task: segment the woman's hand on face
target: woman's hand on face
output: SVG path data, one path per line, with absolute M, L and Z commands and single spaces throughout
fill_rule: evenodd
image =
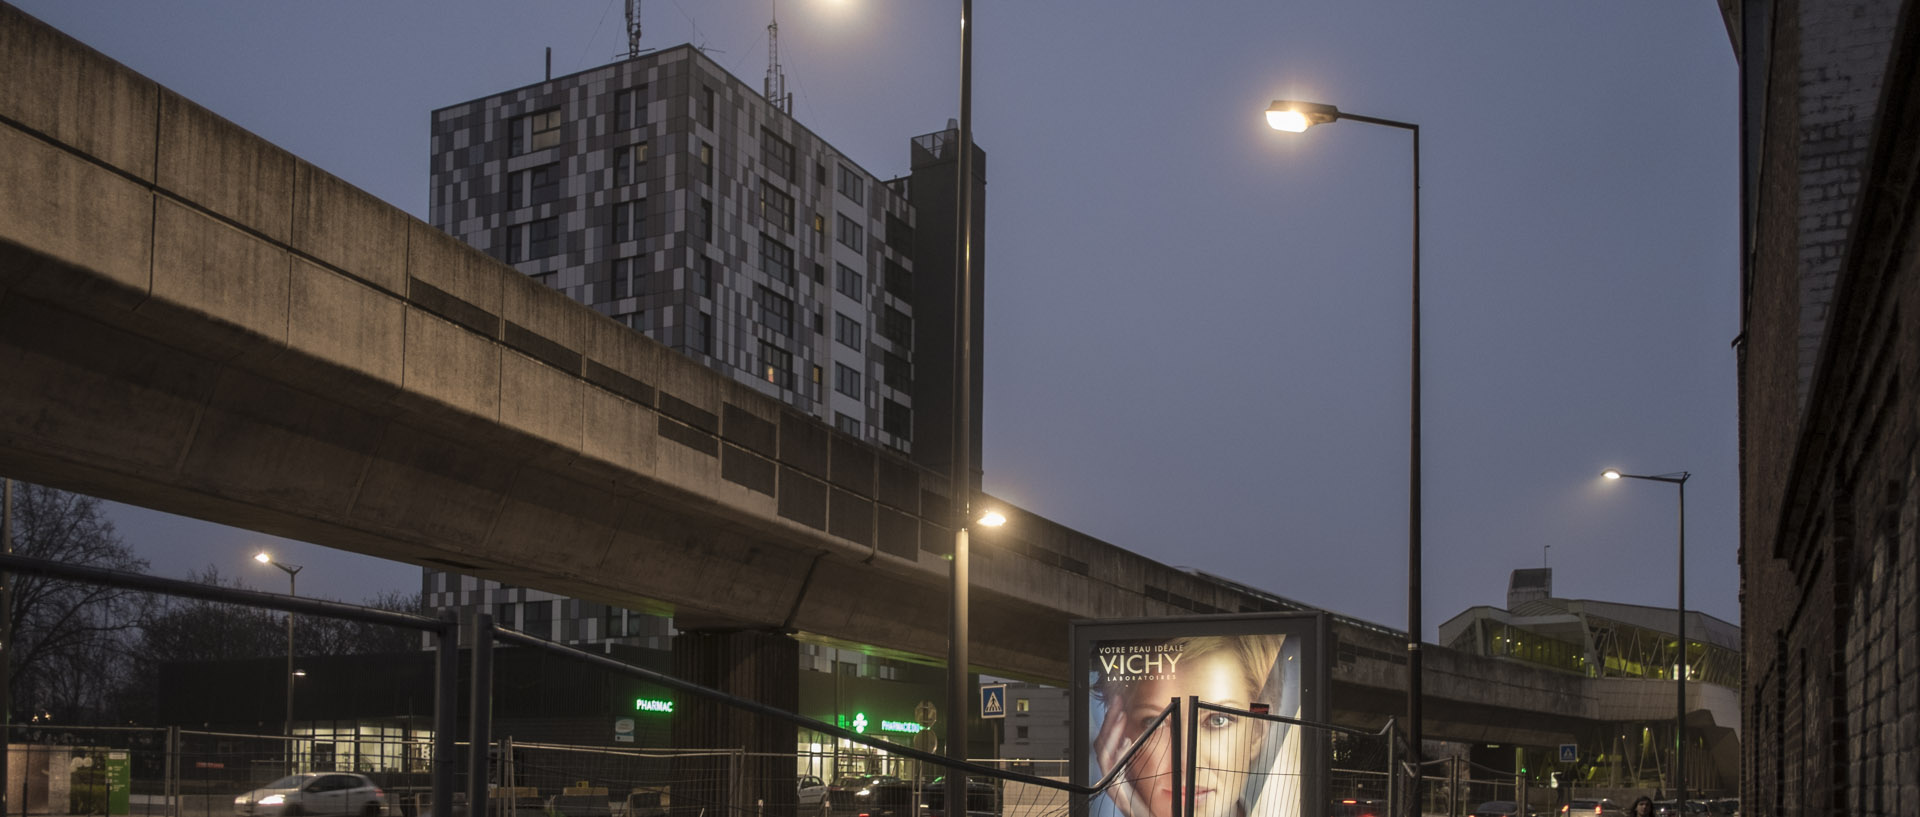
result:
M 1115 706 L 1111 700 L 1096 738 L 1095 755 L 1103 776 L 1112 772 L 1133 743 L 1133 739 L 1126 736 L 1126 720 L 1123 706 Z M 1120 775 L 1105 792 L 1122 815 L 1129 817 L 1150 817 L 1147 807 L 1135 794 L 1130 773 Z

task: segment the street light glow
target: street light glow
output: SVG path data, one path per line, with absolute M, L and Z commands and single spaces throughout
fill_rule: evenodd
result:
M 989 527 L 998 527 L 1004 525 L 1007 520 L 1004 515 L 997 511 L 988 511 L 981 516 L 978 521 L 982 526 Z
M 1330 123 L 1341 117 L 1337 107 L 1325 104 L 1287 100 L 1275 100 L 1265 112 L 1269 126 L 1276 130 L 1296 133 L 1303 132 L 1313 125 Z
M 269 554 L 265 551 L 260 551 L 253 557 L 255 561 L 264 564 L 270 564 L 272 560 Z
M 1603 472 L 1602 476 L 1607 479 L 1612 480 L 1620 479 L 1622 475 L 1617 469 L 1608 469 Z

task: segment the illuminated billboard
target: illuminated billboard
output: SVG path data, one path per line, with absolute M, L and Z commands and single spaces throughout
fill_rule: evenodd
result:
M 1261 711 L 1288 718 L 1325 722 L 1327 714 L 1327 621 L 1318 613 L 1272 613 L 1078 622 L 1073 623 L 1074 764 L 1077 783 L 1099 782 L 1135 743 L 1145 741 L 1121 780 L 1089 804 L 1086 817 L 1172 817 L 1176 808 L 1176 778 L 1194 791 L 1194 817 L 1306 817 L 1319 814 L 1324 800 L 1325 733 L 1306 737 L 1301 726 L 1240 714 Z M 1166 727 L 1147 731 L 1174 699 L 1182 701 L 1181 742 L 1173 743 Z M 1217 708 L 1201 708 L 1188 719 L 1185 703 L 1191 696 Z

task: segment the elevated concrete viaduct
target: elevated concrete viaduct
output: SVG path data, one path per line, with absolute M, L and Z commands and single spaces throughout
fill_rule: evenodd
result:
M 912 656 L 940 656 L 946 647 L 946 480 L 833 430 L 578 305 L 8 6 L 0 5 L 0 406 L 0 471 L 10 476 L 390 559 L 445 568 L 676 617 L 683 627 L 787 632 Z M 1290 609 L 1283 600 L 1160 564 L 1014 509 L 1009 527 L 977 536 L 973 568 L 976 669 L 1055 683 L 1066 681 L 1068 620 Z M 1606 714 L 1579 678 L 1432 650 L 1428 735 L 1544 745 L 1566 742 Z M 1375 726 L 1403 707 L 1404 637 L 1389 629 L 1338 619 L 1335 703 L 1341 721 Z

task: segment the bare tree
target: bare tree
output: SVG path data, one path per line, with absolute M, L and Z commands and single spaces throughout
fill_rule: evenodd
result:
M 147 595 L 131 590 L 18 574 L 12 576 L 11 633 L 0 634 L 9 644 L 10 704 L 16 723 L 47 716 L 65 723 L 97 719 L 125 664 L 122 659 L 151 601 Z M 16 483 L 14 528 L 15 554 L 65 563 L 141 573 L 149 564 L 136 556 L 117 535 L 111 522 L 104 518 L 98 499 L 27 483 Z

